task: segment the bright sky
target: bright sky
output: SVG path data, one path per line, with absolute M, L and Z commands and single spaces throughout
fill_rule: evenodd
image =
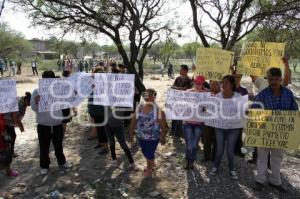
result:
M 59 30 L 50 31 L 46 30 L 42 27 L 31 27 L 31 21 L 25 13 L 14 9 L 11 3 L 6 3 L 1 17 L 0 18 L 0 22 L 5 22 L 13 29 L 21 33 L 28 39 L 36 38 L 41 39 L 46 39 L 52 36 L 58 36 Z M 179 44 L 183 44 L 192 41 L 196 40 L 197 35 L 192 27 L 192 23 L 184 26 L 180 31 L 182 38 L 175 38 Z M 173 17 L 177 20 L 179 19 L 183 24 L 187 24 L 187 22 L 191 22 L 191 12 L 187 12 L 187 10 L 190 10 L 189 4 L 185 3 L 180 5 L 179 7 L 177 3 L 174 7 L 178 8 L 174 12 L 178 13 L 181 17 Z M 101 45 L 112 44 L 111 40 L 104 35 L 98 35 L 97 38 L 92 40 L 96 42 Z M 67 34 L 63 39 L 80 41 L 80 35 L 72 34 Z M 0 0 L 1 4 L 3 0 Z

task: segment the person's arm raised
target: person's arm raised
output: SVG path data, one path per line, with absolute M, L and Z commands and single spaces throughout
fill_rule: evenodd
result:
M 288 59 L 286 58 L 282 58 L 285 68 L 284 70 L 283 85 L 284 86 L 288 86 L 288 85 L 291 81 L 291 71 L 289 67 Z
M 166 116 L 164 112 L 165 111 L 159 110 L 158 121 L 161 129 L 160 142 L 163 146 L 166 142 L 166 133 L 167 127 Z

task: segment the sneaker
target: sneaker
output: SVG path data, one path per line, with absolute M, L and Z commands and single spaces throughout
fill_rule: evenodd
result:
M 209 174 L 212 176 L 216 176 L 218 171 L 218 169 L 214 167 L 215 168 L 212 168 Z
M 40 174 L 43 175 L 47 175 L 48 174 L 48 170 L 50 169 L 41 169 Z
M 287 190 L 281 185 L 275 185 L 271 183 L 269 183 L 269 187 L 270 186 L 274 188 L 281 193 L 287 193 Z
M 117 167 L 118 165 L 118 161 L 116 160 L 112 160 L 112 165 L 113 167 Z
M 230 178 L 234 180 L 237 180 L 238 178 L 238 177 L 235 171 L 230 171 L 229 174 L 230 174 Z
M 65 164 L 61 165 L 60 164 L 60 168 L 64 169 L 68 169 L 72 167 L 72 164 L 71 164 L 67 162 Z

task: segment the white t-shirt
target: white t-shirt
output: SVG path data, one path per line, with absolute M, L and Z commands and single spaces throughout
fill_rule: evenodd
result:
M 269 80 L 267 80 L 262 77 L 257 77 L 254 82 L 254 85 L 257 87 L 258 91 L 259 92 L 260 92 L 269 86 L 268 81 Z
M 224 98 L 223 93 L 221 92 L 215 96 L 218 98 L 223 99 L 231 99 L 229 98 Z M 236 92 L 234 92 L 234 94 L 232 98 L 241 97 L 242 95 Z
M 36 63 L 34 60 L 32 63 L 32 67 L 35 68 L 37 64 Z

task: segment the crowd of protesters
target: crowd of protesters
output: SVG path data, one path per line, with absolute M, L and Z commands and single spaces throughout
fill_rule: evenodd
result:
M 115 150 L 115 144 L 117 140 L 128 159 L 130 167 L 133 171 L 138 171 L 134 158 L 127 144 L 125 136 L 126 120 L 120 119 L 124 115 L 133 114 L 128 128 L 131 142 L 139 145 L 142 153 L 146 160 L 146 166 L 143 170 L 145 177 L 151 177 L 155 169 L 155 152 L 159 144 L 165 145 L 168 126 L 165 113 L 155 102 L 157 94 L 154 88 L 148 88 L 142 93 L 136 91 L 135 95 L 141 95 L 144 100 L 134 111 L 130 110 L 121 111 L 116 108 L 93 104 L 93 93 L 89 96 L 88 112 L 95 126 L 92 131 L 96 134 L 98 142 L 94 148 L 98 150 L 101 156 L 110 152 L 112 160 L 112 165 L 117 165 L 118 161 Z M 40 166 L 42 175 L 47 175 L 50 167 L 49 148 L 52 141 L 59 168 L 64 170 L 72 166 L 66 159 L 63 150 L 63 142 L 67 124 L 71 121 L 74 110 L 64 110 L 51 112 L 38 112 L 38 105 L 40 98 L 38 90 L 34 90 L 32 94 L 27 93 L 19 99 L 19 112 L 0 114 L 0 155 L 1 167 L 6 170 L 7 176 L 17 176 L 18 172 L 9 167 L 13 158 L 18 156 L 14 149 L 16 137 L 15 128 L 17 127 L 24 131 L 22 119 L 26 111 L 26 107 L 30 106 L 36 113 L 37 131 L 40 150 Z M 271 68 L 264 77 L 251 76 L 252 80 L 259 92 L 255 95 L 250 93 L 241 84 L 242 74 L 238 74 L 234 66 L 231 69 L 232 74 L 224 76 L 221 81 L 213 80 L 208 81 L 202 75 L 189 76 L 189 67 L 181 64 L 180 71 L 180 76 L 176 78 L 171 88 L 187 92 L 208 92 L 216 98 L 227 99 L 248 95 L 250 100 L 262 103 L 266 110 L 299 110 L 292 92 L 286 87 L 289 83 L 291 76 L 287 60 L 283 59 L 285 66 L 284 75 L 279 68 Z M 234 180 L 239 179 L 234 160 L 236 155 L 244 158 L 243 147 L 243 129 L 224 129 L 207 126 L 201 121 L 186 121 L 172 120 L 170 134 L 175 138 L 184 137 L 185 143 L 185 155 L 186 161 L 185 170 L 194 169 L 197 158 L 200 139 L 204 146 L 203 161 L 212 161 L 212 167 L 209 174 L 213 176 L 217 175 L 225 150 L 227 155 L 229 177 Z M 255 148 L 252 158 L 248 163 L 257 165 L 258 173 L 254 181 L 254 190 L 261 190 L 265 187 L 268 179 L 269 185 L 285 193 L 286 189 L 282 186 L 280 170 L 283 158 L 283 149 Z M 94 73 L 127 73 L 126 67 L 113 61 L 100 61 L 92 65 L 87 60 L 78 62 L 78 71 L 81 72 L 90 70 Z M 58 61 L 58 66 L 64 66 L 63 77 L 67 77 L 75 70 L 71 60 L 67 60 L 62 63 Z M 44 71 L 41 78 L 58 78 L 53 71 Z M 32 68 L 33 74 L 38 74 L 36 69 L 37 65 L 36 61 L 32 59 Z M 0 59 L 0 72 L 7 65 Z M 170 70 L 169 77 L 173 77 L 173 66 L 169 66 Z M 271 171 L 270 177 L 267 178 L 268 164 Z M 160 69 L 163 76 L 164 67 Z M 254 106 L 250 108 L 260 108 Z M 61 119 L 63 115 L 65 120 Z

